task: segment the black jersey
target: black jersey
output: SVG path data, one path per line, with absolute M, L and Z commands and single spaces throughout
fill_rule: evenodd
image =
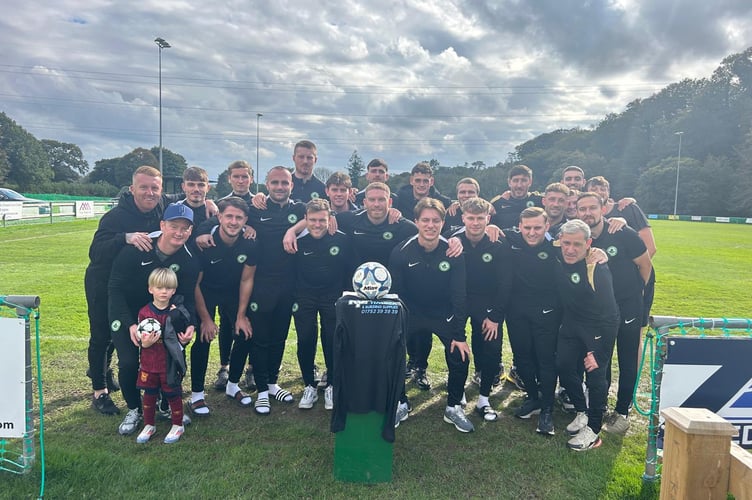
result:
M 203 273 L 200 287 L 203 294 L 218 297 L 236 297 L 239 291 L 240 281 L 244 266 L 257 266 L 258 253 L 257 244 L 253 239 L 245 239 L 242 233 L 232 246 L 228 246 L 219 235 L 219 226 L 215 226 L 211 231 L 215 245 L 196 253 Z
M 504 260 L 506 256 L 503 250 L 504 245 L 502 241 L 492 242 L 486 235 L 475 245 L 468 239 L 464 227 L 452 235 L 459 238 L 462 244 L 466 270 L 467 302 L 468 310 L 485 309 L 486 316 L 492 321 L 498 323 L 503 321 L 509 286 L 506 282 L 511 281 L 512 277 L 505 266 Z
M 290 198 L 295 201 L 305 203 L 318 198 L 326 199 L 325 189 L 326 187 L 324 183 L 315 176 L 311 176 L 307 181 L 296 177 L 293 173 L 292 177 L 293 187 Z
M 403 303 L 394 294 L 378 300 L 364 300 L 350 293 L 338 299 L 335 306 L 337 322 L 334 334 L 334 374 L 330 374 L 333 380 L 335 406 L 331 418 L 331 432 L 344 431 L 348 413 L 364 414 L 374 411 L 385 415 L 382 431 L 382 438 L 393 443 L 395 434 L 394 429 L 396 408 L 404 385 L 405 361 L 406 354 L 405 339 L 407 331 L 407 313 Z
M 298 249 L 295 255 L 296 285 L 296 295 L 301 296 L 307 296 L 318 297 L 334 293 L 341 296 L 342 290 L 351 289 L 350 279 L 352 275 L 353 262 L 349 238 L 343 233 L 339 231 L 332 235 L 327 232 L 319 239 L 314 239 L 306 228 L 298 237 L 297 242 Z
M 292 288 L 294 282 L 294 256 L 286 252 L 283 247 L 282 241 L 287 230 L 305 217 L 305 206 L 301 203 L 297 203 L 290 201 L 281 206 L 267 198 L 267 208 L 262 210 L 254 207 L 249 208 L 248 224 L 256 230 L 259 253 L 257 269 L 255 279 L 267 283 L 276 282 L 275 286 Z
M 428 252 L 419 244 L 417 234 L 397 246 L 392 251 L 388 268 L 392 277 L 392 291 L 400 296 L 412 314 L 419 314 L 428 318 L 446 320 L 452 333 L 452 339 L 460 341 L 465 341 L 466 307 L 466 273 L 464 256 L 447 258 L 448 241 L 442 237 L 434 250 Z
M 349 236 L 352 244 L 354 258 L 357 265 L 371 261 L 378 262 L 385 266 L 388 265 L 391 252 L 395 245 L 416 234 L 417 230 L 415 224 L 403 217 L 393 224 L 389 224 L 388 218 L 379 224 L 373 224 L 369 219 L 366 211 L 360 212 L 345 212 L 337 214 L 336 218 L 339 230 Z
M 553 242 L 548 235 L 542 243 L 534 247 L 529 246 L 525 241 L 520 232 L 516 230 L 508 230 L 506 234 L 506 245 L 503 252 L 507 254 L 505 265 L 509 267 L 513 276 L 510 286 L 509 308 L 526 308 L 533 307 L 538 308 L 542 306 L 546 309 L 556 308 L 558 304 L 558 299 L 553 280 L 559 250 L 553 246 Z
M 442 230 L 442 236 L 448 237 L 460 230 L 464 227 L 464 223 L 462 219 L 462 211 L 459 207 L 453 216 L 447 212 L 445 217 L 444 224 Z
M 592 240 L 592 246 L 603 250 L 609 256 L 608 266 L 612 275 L 614 292 L 617 302 L 637 296 L 641 296 L 644 286 L 644 282 L 640 274 L 639 269 L 633 260 L 646 252 L 647 248 L 637 233 L 631 227 L 626 227 L 612 234 L 608 232 L 609 224 L 605 219 L 603 229 L 599 237 Z
M 252 199 L 254 195 L 255 194 L 249 191 L 248 192 L 242 195 L 234 194 L 236 193 L 232 192 L 225 196 L 219 199 L 218 201 L 232 197 L 237 197 L 242 199 L 247 202 L 250 207 L 252 200 Z
M 491 223 L 502 229 L 510 228 L 518 226 L 521 212 L 527 208 L 534 207 L 542 207 L 542 196 L 536 193 L 529 193 L 526 197 L 518 199 L 515 198 L 505 199 L 498 197 L 492 202 L 495 212 L 491 219 Z
M 157 245 L 158 237 L 152 238 L 152 249 L 148 252 L 143 252 L 130 245 L 122 249 L 113 262 L 108 288 L 109 298 L 109 318 L 113 332 L 119 330 L 121 326 L 127 328 L 137 322 L 137 315 L 142 306 L 152 300 L 148 287 L 148 278 L 153 269 L 164 267 L 173 270 L 178 277 L 178 287 L 176 293 L 184 297 L 184 305 L 191 315 L 195 325 L 195 305 L 194 292 L 199 272 L 199 263 L 186 246 L 181 247 L 175 254 L 167 256 L 159 251 Z
M 556 271 L 556 285 L 563 309 L 563 318 L 562 323 L 569 326 L 576 325 L 596 326 L 615 325 L 619 322 L 619 314 L 614 296 L 611 273 L 607 264 L 586 264 L 584 259 L 574 264 L 567 264 L 563 262 L 557 262 Z

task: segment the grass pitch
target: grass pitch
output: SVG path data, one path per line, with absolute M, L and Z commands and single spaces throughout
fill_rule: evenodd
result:
M 632 428 L 624 438 L 604 434 L 602 448 L 582 454 L 567 451 L 564 427 L 572 418 L 557 409 L 555 416 L 557 435 L 549 438 L 534 434 L 536 420 L 521 421 L 511 415 L 524 396 L 506 383 L 490 399 L 502 415 L 498 422 L 484 423 L 472 416 L 477 432 L 462 435 L 442 421 L 446 375 L 440 344 L 435 343 L 428 373 L 435 387 L 426 393 L 408 386 L 414 412 L 398 429 L 394 452 L 394 477 L 391 483 L 370 486 L 336 482 L 332 476 L 334 436 L 328 431 L 329 415 L 323 408 L 323 397 L 311 411 L 274 403 L 271 417 L 259 417 L 208 388 L 207 399 L 213 414 L 206 419 L 196 419 L 176 446 L 160 443 L 170 424 L 158 420 L 158 433 L 148 445 L 136 445 L 135 436 L 121 437 L 116 433 L 120 418 L 97 415 L 90 407 L 90 381 L 85 377 L 88 328 L 83 283 L 88 247 L 97 222 L 79 221 L 47 225 L 17 226 L 0 229 L 0 295 L 30 294 L 41 295 L 42 375 L 45 401 L 46 493 L 47 498 L 300 498 L 441 498 L 462 496 L 498 498 L 615 498 L 657 498 L 657 485 L 642 483 L 646 438 L 645 419 L 633 418 Z M 737 225 L 653 221 L 658 250 L 655 260 L 658 281 L 653 314 L 713 317 L 752 317 L 752 298 L 743 291 L 744 277 L 752 263 L 752 227 Z M 0 498 L 32 498 L 38 494 L 41 477 L 38 448 L 36 466 L 25 477 L 0 471 Z M 295 355 L 295 330 L 290 333 L 280 383 L 300 396 L 302 385 Z M 211 384 L 218 362 L 216 345 L 212 350 L 207 384 Z M 477 396 L 477 387 L 468 384 L 467 393 L 471 406 Z M 512 358 L 505 340 L 504 362 L 509 367 Z M 114 401 L 123 408 L 122 398 L 115 394 Z

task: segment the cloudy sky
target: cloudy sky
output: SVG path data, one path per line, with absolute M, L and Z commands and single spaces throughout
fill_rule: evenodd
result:
M 257 113 L 261 113 L 259 162 L 263 176 L 271 165 L 291 165 L 292 144 L 307 137 L 319 146 L 319 165 L 331 170 L 344 169 L 354 148 L 366 162 L 382 156 L 394 171 L 409 170 L 417 161 L 433 158 L 448 166 L 480 160 L 492 166 L 522 142 L 552 129 L 593 126 L 609 112 L 620 113 L 631 99 L 649 96 L 675 80 L 708 77 L 724 57 L 752 46 L 752 3 L 748 0 L 527 0 L 469 1 L 429 0 L 251 1 L 144 0 L 137 2 L 105 0 L 4 0 L 0 22 L 0 109 L 36 136 L 79 144 L 92 168 L 96 160 L 124 155 L 134 148 L 158 145 L 158 48 L 153 39 L 161 36 L 173 46 L 162 51 L 163 145 L 209 171 L 212 179 L 234 159 L 246 159 L 256 165 Z

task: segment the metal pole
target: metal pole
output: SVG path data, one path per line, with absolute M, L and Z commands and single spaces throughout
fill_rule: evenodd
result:
M 158 46 L 159 60 L 159 170 L 161 175 L 163 172 L 163 158 L 162 135 L 162 68 L 161 61 L 162 49 L 169 48 L 172 46 L 162 38 L 159 37 L 154 40 Z
M 675 195 L 673 215 L 677 215 L 678 192 L 679 188 L 679 174 L 680 170 L 681 148 L 683 131 L 679 131 L 674 134 L 679 136 L 679 141 L 678 152 L 677 165 L 676 178 Z
M 256 193 L 260 192 L 259 191 L 259 179 L 260 175 L 259 154 L 259 130 L 260 118 L 264 115 L 261 113 L 257 113 L 257 119 L 256 142 Z

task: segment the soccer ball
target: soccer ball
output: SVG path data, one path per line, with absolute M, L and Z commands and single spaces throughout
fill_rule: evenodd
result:
M 388 270 L 381 264 L 377 262 L 366 262 L 358 267 L 354 273 L 352 281 L 354 291 L 363 298 L 370 299 L 376 299 L 381 298 L 389 292 L 391 285 L 391 276 Z
M 140 341 L 144 333 L 156 333 L 158 338 L 161 334 L 161 326 L 158 320 L 151 318 L 146 318 L 138 324 L 137 331 L 137 336 Z

